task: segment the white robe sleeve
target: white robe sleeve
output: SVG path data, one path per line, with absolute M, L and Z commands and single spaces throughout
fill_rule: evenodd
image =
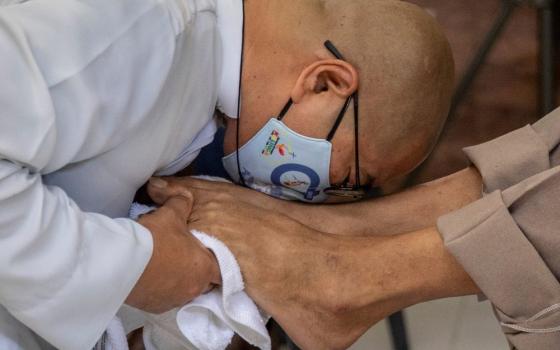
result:
M 0 303 L 15 317 L 57 348 L 64 349 L 86 349 L 92 347 L 133 287 L 151 257 L 152 241 L 150 232 L 129 219 L 111 219 L 101 215 L 83 212 L 60 188 L 42 185 L 41 174 L 59 169 L 79 157 L 86 158 L 102 152 L 123 137 L 123 131 L 130 132 L 141 119 L 142 106 L 148 105 L 155 99 L 171 61 L 176 28 L 163 0 L 33 0 L 17 5 L 0 7 Z M 56 87 L 70 79 L 75 96 L 60 95 L 55 97 Z M 86 69 L 94 63 L 99 66 L 105 63 L 112 68 L 94 74 Z
M 112 219 L 96 214 L 82 212 L 59 188 L 42 185 L 40 176 L 7 160 L 1 160 L 0 166 L 0 303 L 15 317 L 57 348 L 62 349 L 87 349 L 92 347 L 121 306 L 142 273 L 151 256 L 152 244 L 151 234 L 143 227 L 128 219 Z
M 0 0 L 0 6 L 5 6 L 12 5 L 25 2 L 29 0 Z

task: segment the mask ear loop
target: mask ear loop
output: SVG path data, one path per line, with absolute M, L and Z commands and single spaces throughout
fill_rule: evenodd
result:
M 277 118 L 278 121 L 282 121 L 293 104 L 293 100 L 290 98 L 279 114 Z
M 241 50 L 240 69 L 239 80 L 238 95 L 237 116 L 238 120 L 236 126 L 236 158 L 238 173 L 241 183 L 244 187 L 248 187 L 246 183 L 241 170 L 239 154 L 240 133 L 241 113 L 241 98 L 242 88 L 243 66 L 243 59 L 245 40 L 245 12 L 244 1 L 242 1 L 242 11 L 243 15 L 242 22 L 242 35 Z
M 331 130 L 326 138 L 327 141 L 331 142 L 335 135 L 345 115 L 350 104 L 350 100 L 352 99 L 352 96 L 351 96 L 347 98 L 343 107 L 339 113 L 335 122 Z

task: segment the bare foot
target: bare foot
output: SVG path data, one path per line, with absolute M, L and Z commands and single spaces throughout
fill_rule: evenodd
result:
M 247 291 L 257 304 L 270 314 L 302 349 L 345 349 L 359 338 L 373 324 L 400 309 L 400 304 L 388 301 L 385 293 L 394 287 L 386 282 L 387 266 L 383 253 L 373 257 L 371 252 L 381 251 L 387 237 L 343 237 L 320 233 L 282 215 L 243 203 L 211 202 L 194 207 L 189 228 L 211 233 L 227 244 L 239 261 L 246 283 Z M 366 265 L 358 263 L 364 254 L 372 261 Z M 399 277 L 389 271 L 391 280 Z M 365 284 L 371 288 L 362 289 Z M 372 295 L 372 289 L 378 293 Z

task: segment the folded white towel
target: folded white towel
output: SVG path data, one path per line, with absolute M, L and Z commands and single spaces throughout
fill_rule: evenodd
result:
M 94 348 L 94 350 L 125 350 L 129 349 L 127 340 L 124 328 L 121 320 L 117 317 L 115 317 L 108 326 L 106 331 L 99 342 L 98 342 Z
M 202 232 L 192 231 L 193 235 L 212 251 L 216 257 L 220 268 L 222 279 L 222 286 L 206 294 L 199 297 L 176 312 L 176 326 L 189 342 L 181 342 L 184 347 L 202 350 L 223 350 L 229 345 L 235 333 L 236 333 L 249 343 L 263 350 L 269 350 L 271 346 L 271 341 L 265 325 L 269 317 L 262 312 L 244 291 L 244 283 L 239 266 L 233 254 L 221 241 Z M 165 349 L 157 343 L 178 344 L 178 340 L 169 324 L 164 324 L 169 317 L 147 317 L 148 322 L 155 323 L 145 328 L 146 332 L 144 337 L 147 349 Z M 130 217 L 134 219 L 141 215 L 153 210 L 153 208 L 134 203 L 130 211 Z M 166 350 L 171 345 L 164 345 Z

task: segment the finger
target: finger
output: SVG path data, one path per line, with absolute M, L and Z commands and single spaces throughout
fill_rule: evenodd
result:
M 191 192 L 194 196 L 197 206 L 218 198 L 228 192 L 226 188 L 217 188 L 207 189 L 207 186 L 198 186 L 198 182 L 187 180 L 187 178 L 167 177 L 163 178 L 151 178 L 148 187 L 148 193 L 155 203 L 161 204 L 172 196 L 181 195 L 186 191 Z M 207 181 L 200 181 L 200 183 L 205 182 L 209 182 Z
M 210 254 L 212 255 L 213 262 L 215 262 L 216 263 L 212 264 L 211 277 L 211 283 L 218 286 L 222 284 L 222 280 L 220 268 L 217 258 L 213 251 L 210 250 Z
M 183 177 L 181 178 L 175 178 L 174 181 L 179 183 L 190 188 L 194 188 L 204 190 L 213 191 L 217 191 L 228 188 L 235 185 L 230 182 L 225 180 L 221 181 L 217 177 L 216 180 L 210 180 L 202 179 L 191 177 Z
M 176 218 L 179 218 L 181 223 L 186 227 L 188 219 L 192 211 L 194 199 L 193 195 L 189 191 L 185 191 L 180 195 L 169 198 L 162 207 L 167 208 L 173 212 Z
M 218 181 L 219 178 L 215 181 L 197 178 L 195 177 L 178 177 L 170 176 L 168 177 L 153 177 L 150 181 L 150 183 L 154 182 L 154 185 L 157 185 L 158 179 L 162 180 L 166 182 L 165 186 L 171 187 L 180 186 L 185 187 L 202 189 L 213 190 L 222 186 L 227 186 L 232 184 L 227 181 Z
M 177 186 L 173 178 L 152 177 L 149 181 L 147 189 L 149 195 L 154 202 L 160 205 L 162 205 L 171 197 L 184 195 L 186 197 L 193 197 L 192 193 L 186 188 L 181 186 Z

